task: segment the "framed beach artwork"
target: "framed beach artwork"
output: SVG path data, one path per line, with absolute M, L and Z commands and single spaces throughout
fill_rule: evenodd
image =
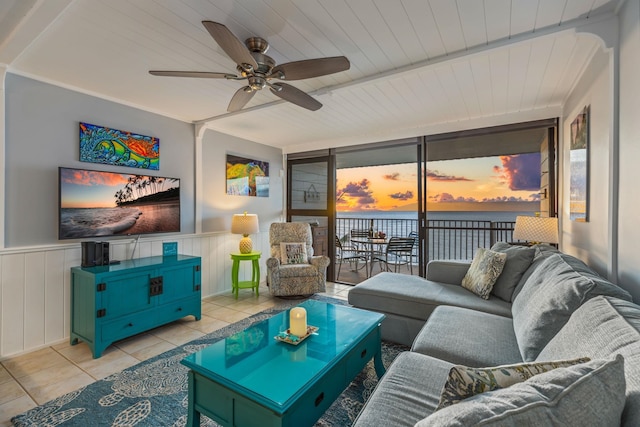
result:
M 226 194 L 231 195 L 250 196 L 265 197 L 269 197 L 269 163 L 264 161 L 256 160 L 228 154 L 226 166 Z
M 570 218 L 572 221 L 585 222 L 589 221 L 589 153 L 590 135 L 589 126 L 590 106 L 585 106 L 572 122 L 570 129 L 571 134 L 570 139 Z
M 142 135 L 126 131 L 118 130 L 92 124 L 80 122 L 80 161 L 153 170 L 159 170 L 159 139 L 155 137 Z

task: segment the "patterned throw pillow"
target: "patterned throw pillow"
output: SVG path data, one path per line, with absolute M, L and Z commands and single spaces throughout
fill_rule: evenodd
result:
M 523 382 L 536 375 L 545 372 L 561 367 L 565 367 L 590 361 L 588 357 L 570 360 L 527 363 L 484 368 L 477 368 L 462 366 L 453 366 L 450 370 L 448 378 L 443 388 L 436 411 L 459 402 L 474 395 L 510 386 L 517 383 Z
M 306 248 L 306 243 L 289 243 L 281 242 L 281 264 L 304 264 L 308 263 L 308 260 Z
M 462 281 L 462 286 L 484 299 L 489 299 L 490 294 L 494 284 L 501 273 L 504 267 L 507 257 L 507 253 L 501 253 L 482 248 L 479 248 L 468 271 Z
M 479 394 L 433 413 L 416 423 L 414 427 L 431 427 L 504 426 L 617 426 L 621 425 L 623 410 L 628 409 L 625 405 L 627 392 L 623 356 L 618 354 L 614 359 L 597 359 L 584 363 L 555 369 L 534 376 L 528 380 L 505 388 Z M 629 413 L 625 411 L 626 420 L 625 425 L 637 425 L 637 419 L 628 417 Z

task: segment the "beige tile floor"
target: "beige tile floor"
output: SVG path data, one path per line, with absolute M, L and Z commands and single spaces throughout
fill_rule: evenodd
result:
M 192 316 L 115 343 L 106 349 L 100 359 L 93 359 L 89 347 L 83 343 L 73 346 L 67 342 L 55 345 L 12 358 L 0 361 L 0 427 L 11 426 L 10 419 L 14 416 L 66 393 L 84 386 L 211 332 L 271 307 L 276 304 L 277 299 L 270 296 L 266 287 L 261 286 L 258 298 L 251 290 L 241 290 L 237 300 L 230 295 L 210 297 L 203 300 L 201 321 L 194 321 Z M 324 295 L 346 300 L 348 292 L 351 286 L 331 283 L 327 283 L 327 291 Z

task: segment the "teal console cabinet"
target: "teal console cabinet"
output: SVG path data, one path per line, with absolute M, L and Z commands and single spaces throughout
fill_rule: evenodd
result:
M 94 358 L 98 358 L 111 343 L 176 320 L 192 314 L 199 321 L 201 317 L 201 257 L 179 255 L 166 257 L 158 256 L 123 261 L 119 264 L 86 268 L 76 267 L 71 268 L 71 321 L 70 342 L 73 346 L 82 340 L 91 348 Z

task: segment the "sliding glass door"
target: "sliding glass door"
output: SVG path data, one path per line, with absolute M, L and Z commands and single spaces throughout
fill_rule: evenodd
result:
M 334 229 L 335 196 L 335 178 L 333 157 L 327 152 L 307 153 L 297 158 L 293 156 L 289 157 L 287 161 L 287 221 L 307 222 L 311 225 L 313 236 L 314 255 L 325 255 L 334 260 L 334 241 L 331 236 Z M 329 280 L 333 279 L 334 262 L 331 262 L 327 273 Z
M 336 177 L 336 220 L 335 238 L 345 256 L 336 258 L 337 270 L 336 281 L 356 284 L 382 271 L 389 270 L 407 274 L 418 275 L 423 272 L 420 232 L 422 213 L 421 168 L 422 148 L 418 138 L 335 149 Z M 406 249 L 405 253 L 393 252 L 397 247 Z M 370 239 L 371 235 L 379 238 Z

